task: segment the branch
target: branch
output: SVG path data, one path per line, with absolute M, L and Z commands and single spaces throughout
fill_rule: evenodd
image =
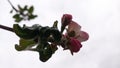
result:
M 9 3 L 13 9 L 17 12 L 19 11 L 13 6 L 13 5 L 10 0 L 8 0 Z
M 14 32 L 13 28 L 6 26 L 0 24 L 0 28 L 11 32 Z

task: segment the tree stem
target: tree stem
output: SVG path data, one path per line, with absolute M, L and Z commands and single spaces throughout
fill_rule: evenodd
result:
M 0 28 L 11 32 L 14 32 L 13 28 L 6 26 L 0 24 Z
M 17 13 L 18 11 L 13 5 L 10 0 L 8 0 L 9 3 L 13 9 L 13 11 L 14 9 Z

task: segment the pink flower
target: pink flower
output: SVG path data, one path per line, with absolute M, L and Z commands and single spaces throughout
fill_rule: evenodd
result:
M 78 52 L 82 46 L 80 42 L 78 42 L 80 41 L 74 38 L 70 38 L 69 45 L 68 46 L 70 50 L 72 55 L 73 55 L 73 52 Z
M 69 51 L 70 49 L 72 56 L 74 52 L 78 52 L 82 46 L 81 43 L 82 42 L 88 40 L 89 36 L 87 32 L 81 31 L 81 27 L 77 22 L 73 21 L 72 20 L 72 15 L 68 14 L 64 14 L 62 18 L 62 21 L 61 34 L 67 25 L 68 25 L 68 27 L 67 31 L 62 37 L 62 45 L 61 45 L 64 49 L 65 50 L 69 49 Z

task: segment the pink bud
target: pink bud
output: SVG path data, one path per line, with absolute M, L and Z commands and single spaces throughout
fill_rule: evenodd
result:
M 62 17 L 61 22 L 62 22 L 62 26 L 67 26 L 72 20 L 72 15 L 68 14 L 64 14 Z
M 70 42 L 69 40 L 70 44 L 69 47 L 72 54 L 73 56 L 73 52 L 78 52 L 82 46 L 80 42 L 78 42 L 80 41 L 74 38 L 70 38 Z

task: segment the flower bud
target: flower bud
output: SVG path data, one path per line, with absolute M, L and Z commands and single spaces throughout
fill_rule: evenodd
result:
M 72 19 L 72 15 L 68 14 L 64 14 L 62 17 L 61 22 L 62 26 L 61 27 L 61 32 L 63 32 L 66 26 L 71 23 Z
M 73 56 L 73 52 L 78 52 L 82 46 L 83 45 L 79 42 L 80 41 L 74 38 L 70 38 L 69 44 L 70 42 L 69 46 L 71 53 Z
M 72 15 L 68 14 L 64 14 L 61 21 L 62 21 L 62 26 L 67 26 L 72 20 Z

